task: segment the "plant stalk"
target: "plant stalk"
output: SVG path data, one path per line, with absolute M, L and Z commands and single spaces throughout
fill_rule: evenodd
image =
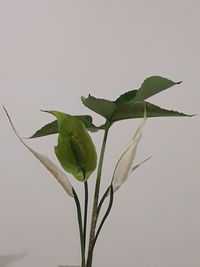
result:
M 109 129 L 109 125 L 108 125 L 105 130 L 101 150 L 99 161 L 98 169 L 97 174 L 95 190 L 94 196 L 93 207 L 90 232 L 89 245 L 88 252 L 87 265 L 85 266 L 89 267 L 92 267 L 93 249 L 93 243 L 95 239 L 95 231 L 97 222 L 98 212 L 98 205 L 100 188 L 101 176 L 102 172 L 103 162 L 106 144 Z
M 104 216 L 103 217 L 101 222 L 97 230 L 91 250 L 93 250 L 96 243 L 98 237 L 105 221 L 107 218 L 112 208 L 113 202 L 113 198 L 114 194 L 112 184 L 110 187 L 110 199 L 109 204 Z M 98 206 L 99 212 L 100 210 Z
M 73 192 L 76 205 L 77 210 L 77 214 L 79 227 L 80 240 L 81 248 L 81 259 L 82 257 L 81 267 L 86 267 L 85 264 L 85 255 L 84 240 L 84 236 L 82 224 L 82 218 L 80 202 L 78 197 L 74 189 L 73 188 Z
M 87 227 L 87 222 L 88 206 L 88 182 L 86 181 L 84 182 L 85 196 L 84 212 L 84 222 L 83 229 L 84 239 L 83 237 L 84 241 L 84 252 L 85 254 L 86 247 L 86 243 Z

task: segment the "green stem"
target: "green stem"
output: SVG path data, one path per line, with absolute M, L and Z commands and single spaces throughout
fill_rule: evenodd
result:
M 110 199 L 108 207 L 104 216 L 102 219 L 102 220 L 99 226 L 95 236 L 94 241 L 92 245 L 92 250 L 93 250 L 98 237 L 101 230 L 105 221 L 107 218 L 111 210 L 113 203 L 113 198 L 114 194 L 112 185 L 108 188 L 110 188 Z M 104 199 L 105 201 L 105 198 Z
M 98 214 L 97 212 L 98 208 L 99 195 L 101 178 L 102 169 L 104 156 L 107 138 L 109 129 L 109 125 L 108 125 L 105 130 L 104 135 L 101 151 L 100 155 L 98 168 L 96 182 L 94 197 L 93 208 L 92 215 L 90 232 L 89 245 L 87 263 L 87 267 L 91 267 L 92 265 L 92 260 L 93 252 L 92 248 L 95 236 L 95 232 Z
M 88 183 L 86 180 L 84 183 L 85 195 L 85 199 L 84 214 L 84 224 L 83 228 L 84 230 L 83 229 L 84 233 L 83 231 L 84 235 L 84 250 L 85 252 L 86 244 L 86 238 L 87 226 L 87 222 L 88 206 Z
M 103 203 L 108 195 L 108 194 L 110 190 L 110 186 L 109 186 L 102 197 L 99 203 L 97 212 L 98 214 L 99 215 L 101 207 L 102 207 Z
M 82 223 L 82 217 L 80 203 L 79 199 L 74 189 L 73 188 L 73 192 L 76 205 L 77 210 L 77 214 L 79 227 L 80 240 L 81 248 L 81 254 L 82 260 L 81 267 L 85 267 L 85 254 L 84 243 L 84 239 Z

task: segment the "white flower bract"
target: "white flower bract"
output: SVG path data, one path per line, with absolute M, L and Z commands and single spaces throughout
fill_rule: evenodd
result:
M 69 180 L 64 172 L 58 167 L 47 157 L 37 152 L 31 148 L 25 143 L 16 130 L 7 111 L 4 106 L 4 109 L 11 125 L 14 132 L 17 137 L 26 148 L 36 157 L 49 172 L 53 175 L 62 186 L 69 196 L 74 197 L 73 190 L 73 188 Z
M 113 174 L 112 182 L 113 190 L 114 192 L 118 190 L 123 183 L 128 179 L 129 174 L 147 160 L 147 159 L 138 164 L 134 167 L 132 169 L 133 162 L 135 158 L 136 153 L 138 144 L 141 139 L 142 135 L 142 131 L 144 127 L 147 118 L 146 116 L 146 112 L 145 112 L 143 121 L 136 131 L 136 132 L 131 142 L 131 143 L 122 155 L 118 161 Z

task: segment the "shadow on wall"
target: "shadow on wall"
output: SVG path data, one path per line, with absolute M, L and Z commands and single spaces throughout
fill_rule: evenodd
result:
M 17 261 L 25 257 L 27 253 L 28 252 L 20 252 L 22 253 L 14 254 L 0 255 L 0 267 L 6 267 L 11 265 Z

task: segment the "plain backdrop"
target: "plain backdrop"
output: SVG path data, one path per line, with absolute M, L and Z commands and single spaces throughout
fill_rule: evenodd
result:
M 54 120 L 51 115 L 40 112 L 40 109 L 54 109 L 73 114 L 88 114 L 94 116 L 94 123 L 101 124 L 104 119 L 81 105 L 80 97 L 90 94 L 95 96 L 113 100 L 126 91 L 139 88 L 144 79 L 152 75 L 159 75 L 175 81 L 184 81 L 181 85 L 175 86 L 153 97 L 149 101 L 164 108 L 177 110 L 190 114 L 198 114 L 200 94 L 199 82 L 200 58 L 200 18 L 199 14 L 200 4 L 198 0 L 167 0 L 122 0 L 0 0 L 0 101 L 8 110 L 20 134 L 26 138 L 46 123 Z M 199 207 L 200 199 L 199 160 L 200 156 L 199 137 L 200 132 L 199 115 L 191 118 L 153 118 L 148 120 L 137 154 L 136 163 L 151 155 L 151 159 L 132 174 L 126 184 L 116 193 L 114 205 L 111 215 L 106 223 L 95 250 L 94 267 L 200 267 L 200 218 Z M 68 197 L 60 186 L 52 177 L 19 142 L 14 135 L 2 108 L 0 108 L 0 149 L 1 153 L 0 170 L 0 266 L 31 267 L 56 267 L 60 264 L 79 264 L 80 256 L 78 229 L 74 201 Z M 104 166 L 102 191 L 109 182 L 115 165 L 119 157 L 128 144 L 141 120 L 126 120 L 115 124 L 110 131 Z M 25 140 L 31 147 L 48 156 L 56 162 L 53 147 L 56 143 L 56 135 L 35 140 Z M 102 133 L 91 134 L 98 152 L 102 141 Z M 83 185 L 77 182 L 70 176 L 71 181 L 81 194 Z M 92 194 L 95 177 L 95 173 L 90 179 L 90 190 Z

